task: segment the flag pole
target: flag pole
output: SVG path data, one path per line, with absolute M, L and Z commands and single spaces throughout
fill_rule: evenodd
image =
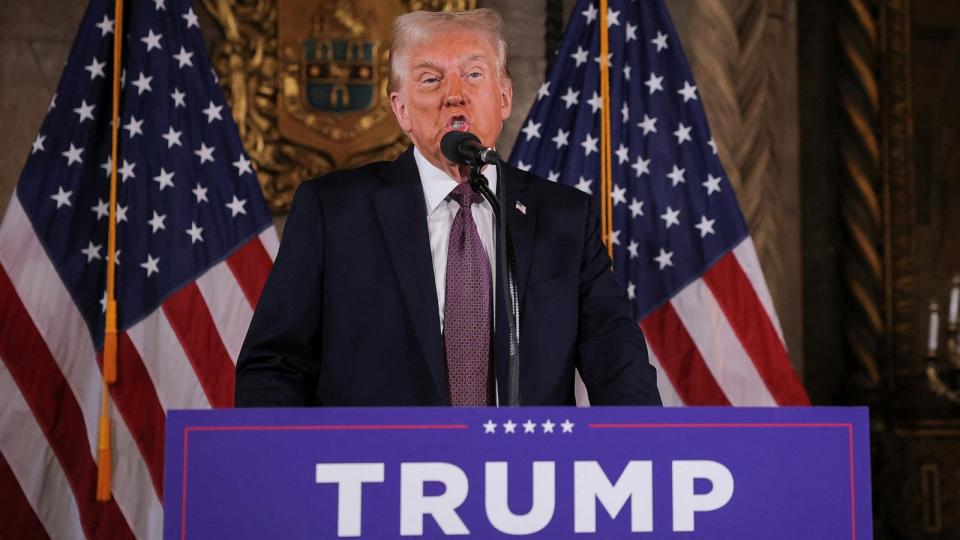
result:
M 122 60 L 123 12 L 123 0 L 115 0 L 115 12 L 112 90 L 111 161 L 107 253 L 106 294 L 106 316 L 103 355 L 103 383 L 102 408 L 99 426 L 98 449 L 98 469 L 96 493 L 96 500 L 102 502 L 110 501 L 111 496 L 111 462 L 112 458 L 110 432 L 109 405 L 109 385 L 116 382 L 117 374 L 117 305 L 115 297 L 116 263 L 116 215 L 117 201 L 118 145 L 121 65 Z
M 608 0 L 600 0 L 600 78 L 602 105 L 601 112 L 601 187 L 600 191 L 601 205 L 601 230 L 602 238 L 607 248 L 608 255 L 612 262 L 613 254 L 612 231 L 612 203 L 611 199 L 612 183 L 612 151 L 610 109 L 611 102 L 609 72 L 609 33 L 607 23 Z

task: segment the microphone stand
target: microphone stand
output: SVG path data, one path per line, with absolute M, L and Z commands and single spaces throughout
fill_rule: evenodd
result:
M 507 317 L 509 332 L 509 353 L 507 395 L 506 406 L 520 406 L 519 381 L 519 312 L 516 262 L 514 248 L 507 223 L 506 214 L 499 202 L 505 198 L 505 181 L 500 160 L 496 160 L 499 197 L 490 190 L 487 180 L 481 173 L 482 163 L 472 165 L 468 182 L 472 189 L 483 196 L 490 203 L 497 221 L 496 259 L 500 261 L 500 272 L 504 298 L 507 305 Z

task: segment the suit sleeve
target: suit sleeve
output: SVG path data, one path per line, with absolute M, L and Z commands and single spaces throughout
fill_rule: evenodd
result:
M 312 182 L 301 184 L 295 195 L 276 260 L 260 298 L 239 356 L 236 372 L 235 406 L 242 407 L 299 406 L 310 405 L 315 402 L 320 360 L 323 254 L 323 215 L 319 197 Z
M 587 215 L 585 241 L 580 278 L 580 308 L 578 346 L 578 368 L 587 388 L 591 405 L 662 405 L 656 382 L 656 370 L 649 363 L 645 341 L 639 325 L 634 321 L 630 305 L 611 271 L 611 262 L 601 238 L 598 213 L 595 204 L 591 199 Z

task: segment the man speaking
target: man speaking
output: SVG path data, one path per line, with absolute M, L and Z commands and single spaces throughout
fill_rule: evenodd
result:
M 440 139 L 450 131 L 467 131 L 477 136 L 484 147 L 492 147 L 512 109 L 512 93 L 499 14 L 483 9 L 458 13 L 413 12 L 395 20 L 391 57 L 390 100 L 394 115 L 414 145 L 395 160 L 338 172 L 302 184 L 295 195 L 276 262 L 260 299 L 237 364 L 236 399 L 237 406 L 496 405 L 507 388 L 508 332 L 496 261 L 494 209 L 467 185 L 468 169 L 443 156 Z M 574 405 L 574 369 L 579 368 L 592 404 L 660 405 L 655 370 L 649 365 L 643 336 L 610 269 L 610 262 L 600 238 L 599 217 L 589 196 L 504 164 L 505 195 L 502 204 L 514 245 L 518 283 L 520 363 L 519 391 L 521 405 Z M 482 172 L 495 192 L 498 180 L 495 167 L 487 166 Z

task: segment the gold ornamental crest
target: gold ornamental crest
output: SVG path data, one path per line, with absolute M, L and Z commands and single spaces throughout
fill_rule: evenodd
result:
M 286 213 L 297 184 L 336 169 L 357 166 L 371 161 L 394 158 L 409 145 L 391 113 L 386 90 L 389 74 L 389 41 L 394 17 L 412 10 L 473 10 L 477 0 L 203 0 L 203 6 L 222 30 L 223 40 L 213 40 L 211 56 L 246 149 L 254 162 L 267 202 L 275 213 Z

